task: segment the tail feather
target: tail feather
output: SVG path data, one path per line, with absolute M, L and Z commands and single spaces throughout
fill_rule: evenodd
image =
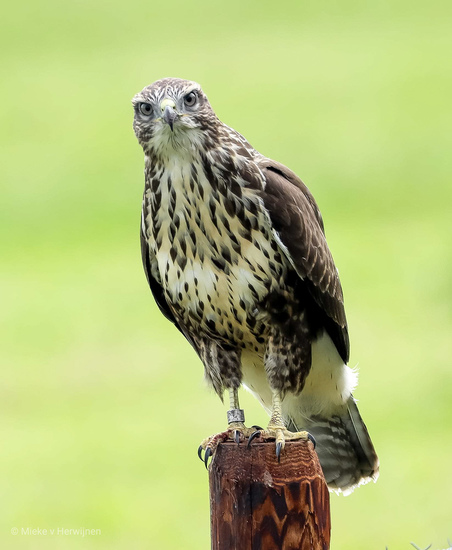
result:
M 379 462 L 366 427 L 360 415 L 354 398 L 350 397 L 341 413 L 327 418 L 315 416 L 298 420 L 293 418 L 289 420 L 288 429 L 296 431 L 303 429 L 307 430 L 315 437 L 317 444 L 316 449 L 327 484 L 331 490 L 349 495 L 356 487 L 372 480 L 377 481 L 379 470 Z

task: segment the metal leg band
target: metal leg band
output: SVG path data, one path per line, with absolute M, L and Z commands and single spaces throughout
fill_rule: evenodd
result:
M 244 409 L 232 409 L 227 411 L 228 424 L 235 423 L 237 422 L 244 423 L 245 421 Z

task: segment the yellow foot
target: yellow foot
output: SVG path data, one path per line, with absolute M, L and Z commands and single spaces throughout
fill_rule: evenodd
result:
M 209 457 L 213 456 L 219 443 L 229 440 L 234 441 L 238 444 L 256 433 L 262 431 L 262 427 L 254 426 L 250 428 L 246 427 L 244 423 L 240 422 L 230 423 L 228 429 L 224 431 L 206 438 L 201 443 L 198 449 L 198 456 L 205 464 L 207 469 Z M 203 449 L 205 452 L 204 459 L 202 456 Z
M 316 443 L 315 439 L 311 434 L 306 431 L 292 432 L 288 430 L 283 426 L 269 424 L 266 430 L 257 430 L 249 436 L 248 447 L 256 437 L 260 437 L 264 440 L 275 440 L 276 448 L 276 455 L 279 463 L 280 460 L 281 452 L 285 446 L 285 441 L 304 440 L 310 440 L 313 444 L 315 449 Z

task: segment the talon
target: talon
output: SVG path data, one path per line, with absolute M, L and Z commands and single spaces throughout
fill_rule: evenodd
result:
M 234 433 L 234 439 L 237 444 L 241 443 L 240 442 L 240 432 L 237 430 L 235 430 Z
M 258 437 L 260 437 L 261 434 L 259 430 L 257 430 L 251 434 L 248 440 L 247 447 L 248 448 L 250 447 L 252 440 Z M 253 427 L 255 427 L 254 425 Z
M 316 441 L 314 437 L 314 436 L 309 433 L 307 435 L 308 439 L 312 442 L 314 449 L 316 448 Z
M 254 425 L 251 427 L 257 430 L 262 431 L 263 429 L 263 428 L 257 425 Z
M 280 441 L 276 446 L 276 454 L 278 461 L 279 463 L 280 461 L 280 459 L 282 447 L 282 443 Z
M 198 456 L 201 461 L 203 461 L 202 454 L 203 448 L 201 444 L 198 449 Z
M 205 454 L 204 462 L 205 464 L 206 469 L 208 469 L 208 460 L 209 458 L 212 454 L 212 452 L 210 448 L 207 448 Z

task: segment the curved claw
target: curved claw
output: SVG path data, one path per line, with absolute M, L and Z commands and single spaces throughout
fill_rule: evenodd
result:
M 254 429 L 262 431 L 263 429 L 263 428 L 257 425 L 253 425 L 252 428 L 254 428 Z
M 201 444 L 198 449 L 198 456 L 200 460 L 204 462 L 204 461 L 202 457 L 202 452 L 203 448 Z
M 240 442 L 240 434 L 239 430 L 234 430 L 234 439 L 237 444 L 241 443 Z
M 280 459 L 282 447 L 282 443 L 278 442 L 276 446 L 276 454 L 278 461 L 279 463 L 280 461 Z
M 307 436 L 309 440 L 313 443 L 314 449 L 316 448 L 316 441 L 314 437 L 314 436 L 309 433 L 308 434 Z
M 208 467 L 208 460 L 212 453 L 211 449 L 208 447 L 206 450 L 204 460 L 205 466 L 207 470 Z
M 261 433 L 259 430 L 257 430 L 251 434 L 248 440 L 247 444 L 247 448 L 249 448 L 251 444 L 251 443 L 255 438 L 260 437 Z M 254 425 L 253 427 L 255 427 Z

